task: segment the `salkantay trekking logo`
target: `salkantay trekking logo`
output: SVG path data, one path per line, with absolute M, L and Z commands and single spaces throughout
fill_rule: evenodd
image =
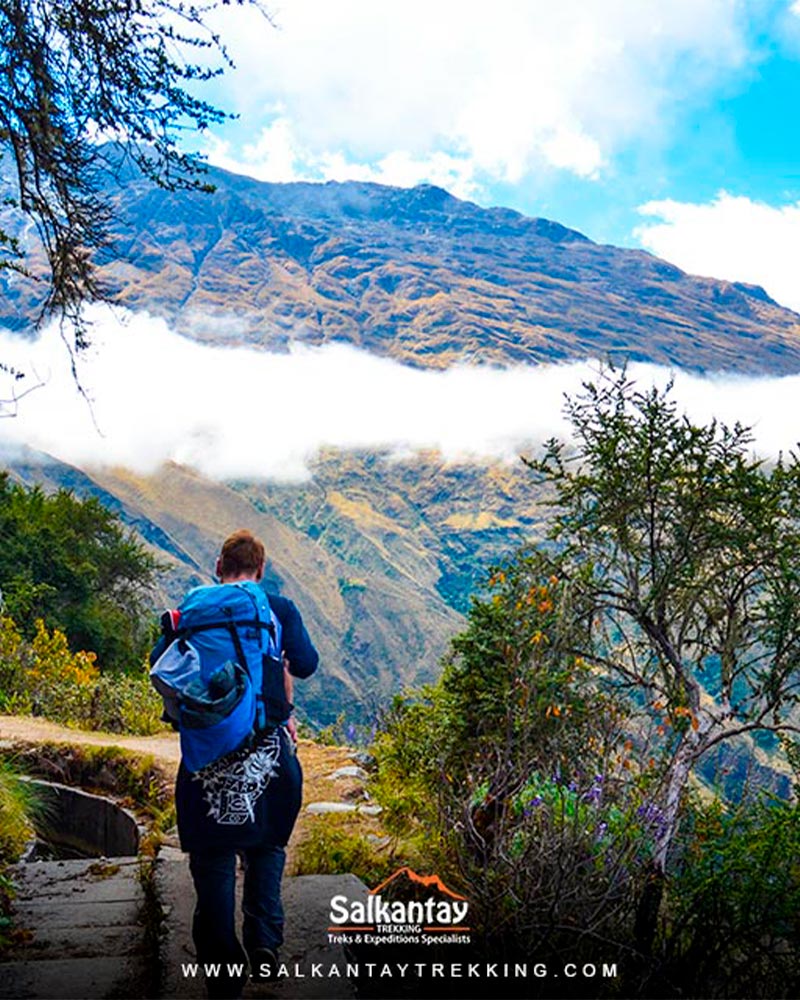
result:
M 329 944 L 469 944 L 471 927 L 466 924 L 470 904 L 465 897 L 448 888 L 438 875 L 422 876 L 404 865 L 364 897 L 353 899 L 343 894 L 333 896 L 330 903 Z

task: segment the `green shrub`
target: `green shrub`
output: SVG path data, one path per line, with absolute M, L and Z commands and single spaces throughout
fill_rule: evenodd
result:
M 354 829 L 352 818 L 347 815 L 330 814 L 312 818 L 305 836 L 298 845 L 294 867 L 294 874 L 354 874 L 368 885 L 377 885 L 392 873 L 402 863 L 388 847 L 381 847 L 367 839 L 369 835 L 362 830 Z
M 717 802 L 704 805 L 695 803 L 687 814 L 681 844 L 682 856 L 668 887 L 668 918 L 663 928 L 661 979 L 668 981 L 675 990 L 706 996 L 795 997 L 800 993 L 800 804 L 763 797 L 727 810 Z
M 35 792 L 31 785 L 22 780 L 20 773 L 14 763 L 8 760 L 0 759 L 0 867 L 17 860 L 26 844 L 33 834 L 32 818 L 36 808 Z
M 65 634 L 57 629 L 49 631 L 41 620 L 37 620 L 33 639 L 25 640 L 10 617 L 1 617 L 0 622 L 0 711 L 25 714 L 33 713 L 63 724 L 82 728 L 147 735 L 164 730 L 165 726 L 160 720 L 162 709 L 161 699 L 152 687 L 145 669 L 134 672 L 113 671 L 101 674 L 96 665 L 94 653 L 71 652 Z

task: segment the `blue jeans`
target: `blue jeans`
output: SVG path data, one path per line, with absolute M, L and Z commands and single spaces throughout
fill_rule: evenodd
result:
M 284 917 L 280 894 L 285 855 L 284 847 L 266 844 L 242 850 L 215 848 L 191 852 L 189 862 L 197 896 L 192 932 L 199 963 L 239 963 L 247 961 L 236 932 L 235 889 L 237 853 L 242 856 L 245 868 L 242 906 L 244 947 L 248 953 L 261 946 L 277 950 L 283 942 Z M 239 994 L 221 992 L 219 996 Z

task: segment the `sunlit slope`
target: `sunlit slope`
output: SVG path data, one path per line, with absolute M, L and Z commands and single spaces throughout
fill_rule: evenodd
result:
M 367 183 L 267 184 L 211 168 L 208 179 L 218 186 L 215 194 L 164 191 L 129 173 L 108 183 L 114 211 L 113 239 L 100 273 L 115 301 L 168 318 L 181 332 L 210 342 L 254 343 L 273 350 L 299 340 L 313 345 L 339 340 L 415 365 L 441 368 L 470 358 L 497 363 L 556 361 L 590 357 L 633 358 L 692 369 L 782 373 L 800 370 L 798 315 L 775 304 L 760 287 L 695 277 L 645 252 L 600 245 L 553 221 L 525 217 L 508 209 L 479 207 L 429 185 L 402 189 Z M 30 324 L 42 288 L 8 272 L 0 275 L 0 325 L 20 328 Z
M 346 454 L 330 451 L 317 458 L 309 482 L 217 484 L 184 467 L 169 465 L 150 477 L 119 469 L 77 470 L 60 463 L 16 462 L 13 473 L 26 482 L 41 482 L 49 489 L 63 484 L 81 494 L 93 493 L 123 517 L 165 562 L 157 603 L 175 604 L 187 587 L 209 581 L 220 542 L 229 531 L 247 525 L 264 539 L 269 557 L 267 575 L 272 587 L 296 600 L 320 649 L 324 665 L 319 678 L 304 687 L 302 702 L 316 721 L 326 722 L 360 702 L 370 708 L 406 686 L 435 678 L 449 639 L 463 626 L 462 612 L 491 562 L 502 558 L 536 530 L 540 513 L 523 466 L 447 464 L 434 452 L 398 463 L 374 454 Z
M 213 196 L 157 191 L 138 181 L 117 196 L 117 260 L 105 270 L 121 302 L 169 317 L 187 334 L 215 341 L 256 342 L 272 348 L 297 339 L 316 344 L 338 339 L 417 365 L 442 367 L 469 357 L 499 363 L 552 361 L 597 356 L 627 357 L 690 368 L 772 372 L 800 370 L 797 315 L 776 305 L 758 288 L 690 276 L 647 253 L 598 245 L 557 223 L 525 217 L 507 209 L 482 209 L 429 185 L 406 190 L 364 183 L 274 185 L 212 171 L 218 190 Z

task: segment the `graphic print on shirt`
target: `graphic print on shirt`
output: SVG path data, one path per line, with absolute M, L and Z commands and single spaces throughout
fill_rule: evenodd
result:
M 193 780 L 201 781 L 203 797 L 208 807 L 208 813 L 218 824 L 238 826 L 255 819 L 255 804 L 277 772 L 281 746 L 279 734 L 277 730 L 265 738 L 263 743 L 253 750 L 240 751 L 210 764 L 193 775 Z

